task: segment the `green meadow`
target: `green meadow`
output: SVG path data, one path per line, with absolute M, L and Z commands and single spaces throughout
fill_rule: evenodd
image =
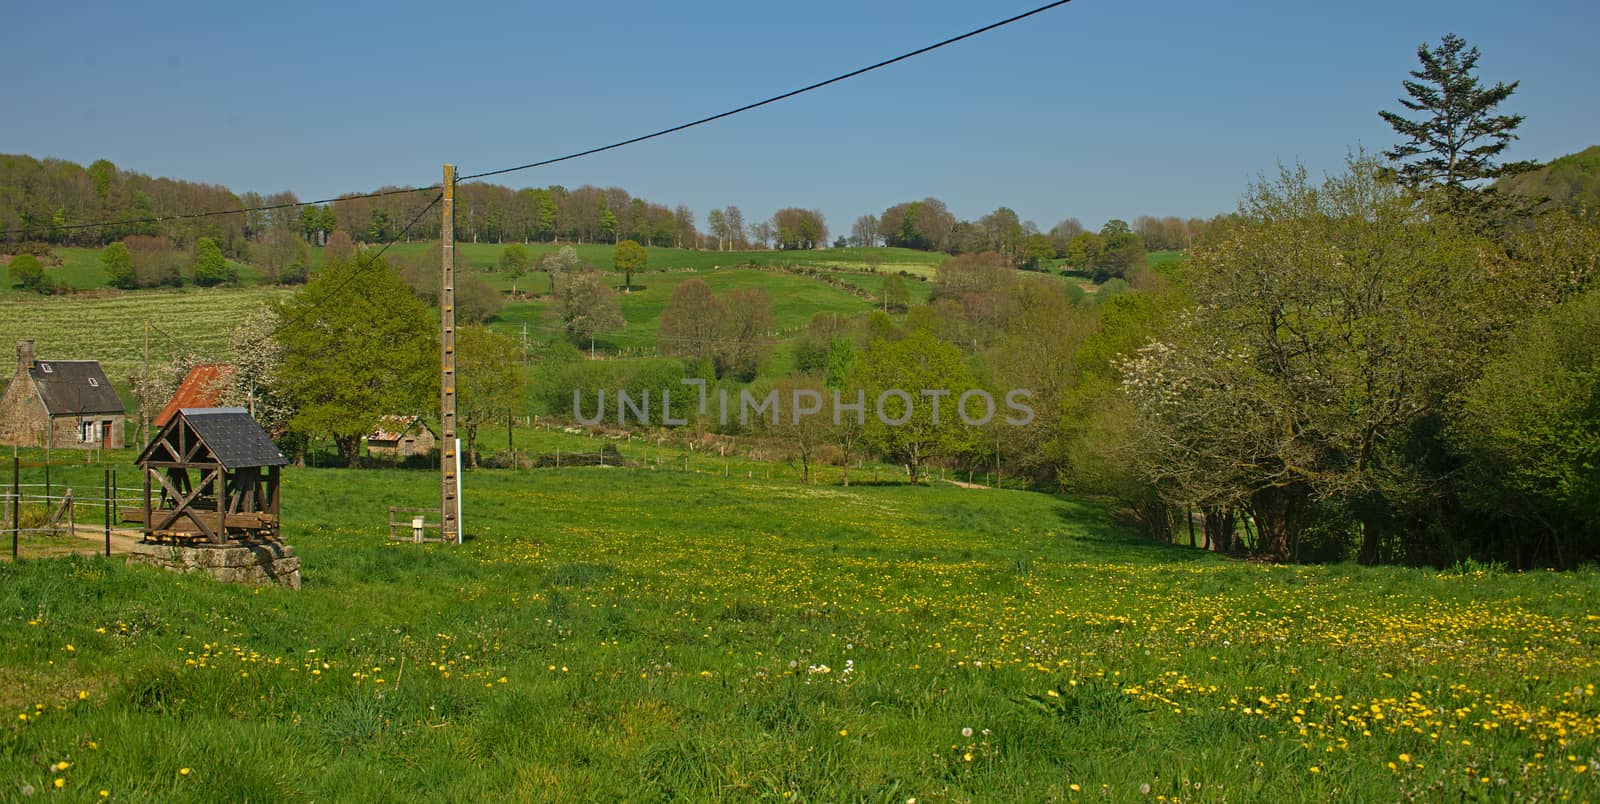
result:
M 694 455 L 694 466 L 469 472 L 463 546 L 387 542 L 386 507 L 427 505 L 437 491 L 430 471 L 293 469 L 286 472 L 285 537 L 303 556 L 304 589 L 241 588 L 88 555 L 0 564 L 0 799 L 59 793 L 68 800 L 341 800 L 489 799 L 868 801 L 1586 799 L 1599 795 L 1600 578 L 1594 571 L 1554 574 L 1257 565 L 1138 541 L 1098 503 L 1035 493 L 892 483 L 801 486 L 780 464 L 771 480 Z M 99 488 L 102 466 L 57 467 L 56 482 Z M 593 441 L 543 433 L 538 447 Z M 650 465 L 647 449 L 624 442 L 624 452 Z

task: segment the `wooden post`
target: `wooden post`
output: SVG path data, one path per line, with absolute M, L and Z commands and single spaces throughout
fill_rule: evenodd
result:
M 105 554 L 108 558 L 111 553 L 111 535 L 113 500 L 112 495 L 112 487 L 111 472 L 108 468 L 104 473 L 104 544 Z
M 11 499 L 12 505 L 11 517 L 12 523 L 12 558 L 14 563 L 19 560 L 20 512 L 20 482 L 19 478 L 20 466 L 19 458 L 14 450 L 13 461 L 13 478 Z
M 217 530 L 215 543 L 219 545 L 225 544 L 227 540 L 226 521 L 226 503 L 224 469 L 219 465 L 216 469 L 214 483 L 217 508 Z
M 454 242 L 453 221 L 456 175 L 454 166 L 446 163 L 443 167 L 442 221 L 441 236 L 442 253 L 440 307 L 441 325 L 441 538 L 446 543 L 460 541 L 459 523 L 460 509 L 457 472 L 458 460 L 456 401 L 454 283 Z
M 156 470 L 147 467 L 143 472 L 144 480 L 143 486 L 144 496 L 143 510 L 144 515 L 143 524 L 143 536 L 145 541 L 153 541 L 152 515 L 153 517 L 151 495 L 152 490 L 151 481 L 151 473 Z

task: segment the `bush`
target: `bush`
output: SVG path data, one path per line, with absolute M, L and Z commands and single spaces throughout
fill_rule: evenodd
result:
M 120 242 L 115 242 L 106 247 L 101 255 L 101 263 L 108 282 L 113 287 L 123 289 L 132 289 L 136 287 L 135 270 L 133 259 L 126 245 Z
M 211 238 L 201 237 L 196 241 L 192 272 L 193 279 L 196 284 L 203 287 L 210 287 L 225 283 L 232 282 L 237 279 L 236 271 L 229 267 L 219 247 Z
M 37 258 L 29 254 L 22 254 L 12 258 L 8 268 L 8 275 L 13 284 L 27 289 L 36 290 L 46 283 L 42 265 Z

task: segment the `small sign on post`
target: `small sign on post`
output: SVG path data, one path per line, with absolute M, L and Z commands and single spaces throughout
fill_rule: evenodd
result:
M 411 522 L 413 536 L 412 540 L 416 543 L 421 543 L 424 538 L 424 518 L 421 516 L 415 516 Z

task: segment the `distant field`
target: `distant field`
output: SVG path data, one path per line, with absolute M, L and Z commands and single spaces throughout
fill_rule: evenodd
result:
M 145 321 L 151 322 L 151 354 L 154 359 L 164 359 L 176 349 L 189 348 L 206 355 L 223 356 L 229 331 L 246 312 L 270 300 L 284 296 L 288 291 L 255 288 L 163 291 L 68 297 L 11 297 L 0 299 L 0 346 L 9 352 L 18 338 L 34 338 L 40 358 L 100 360 L 111 380 L 121 388 L 142 358 Z
M 691 268 L 701 270 L 734 267 L 749 264 L 768 265 L 864 268 L 875 264 L 882 271 L 904 271 L 931 275 L 933 268 L 946 259 L 948 255 L 896 248 L 838 249 L 798 251 L 734 251 L 724 252 L 654 247 L 646 247 L 650 270 Z M 535 244 L 523 246 L 534 261 L 567 245 L 575 249 L 579 256 L 601 270 L 611 270 L 614 247 L 610 244 Z M 458 243 L 458 264 L 486 269 L 495 266 L 505 246 L 501 244 Z M 412 255 L 423 253 L 434 245 L 430 241 L 390 246 L 389 254 Z
M 62 265 L 45 265 L 46 277 L 72 290 L 89 290 L 108 287 L 100 259 L 102 249 L 58 247 L 52 250 Z M 0 299 L 21 297 L 26 298 L 38 298 L 33 292 L 20 290 L 13 287 L 0 268 Z M 253 285 L 258 281 L 256 268 L 229 259 L 228 265 L 238 271 L 241 285 Z
M 873 309 L 873 302 L 813 278 L 788 273 L 743 269 L 727 269 L 636 274 L 634 292 L 620 296 L 620 304 L 627 326 L 621 332 L 596 338 L 596 347 L 607 350 L 640 350 L 653 348 L 660 318 L 677 286 L 693 279 L 703 280 L 715 293 L 722 294 L 741 288 L 761 288 L 771 297 L 776 330 L 792 332 L 801 329 L 816 312 L 830 312 L 849 315 Z M 519 335 L 526 323 L 531 335 L 549 336 L 556 331 L 556 326 L 546 313 L 548 301 L 512 302 L 491 327 L 511 335 Z M 882 278 L 868 278 L 880 285 Z

